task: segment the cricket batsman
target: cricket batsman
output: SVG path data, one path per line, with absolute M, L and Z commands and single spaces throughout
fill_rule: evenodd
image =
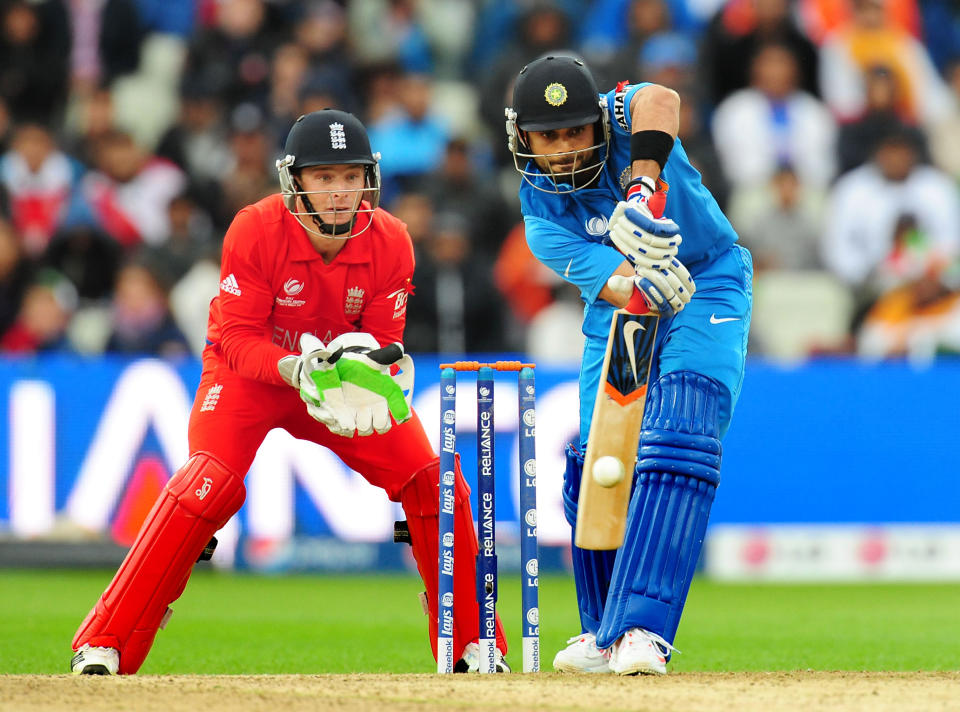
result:
M 580 59 L 559 53 L 539 58 L 522 69 L 516 79 L 512 107 L 506 110 L 508 144 L 522 178 L 519 194 L 529 248 L 539 260 L 579 288 L 585 306 L 582 330 L 586 338 L 580 376 L 580 441 L 568 447 L 563 496 L 567 521 L 575 529 L 583 464 L 614 309 L 638 303 L 660 314 L 623 546 L 615 550 L 573 549 L 573 567 L 582 629 L 554 659 L 556 670 L 582 673 L 665 674 L 720 476 L 721 444 L 741 389 L 752 301 L 752 262 L 748 251 L 736 244 L 737 235 L 690 163 L 678 138 L 680 96 L 660 85 L 621 83 L 601 96 L 587 67 Z
M 189 421 L 189 458 L 165 486 L 116 575 L 74 635 L 72 672 L 82 674 L 136 674 L 159 631 L 171 616 L 169 605 L 181 595 L 197 560 L 212 555 L 213 536 L 241 506 L 245 498 L 244 477 L 268 431 L 277 427 L 330 449 L 349 466 L 403 505 L 416 564 L 427 591 L 431 645 L 436 658 L 438 551 L 438 459 L 410 405 L 414 365 L 401 346 L 414 267 L 413 247 L 405 225 L 378 206 L 380 191 L 379 154 L 372 153 L 365 127 L 350 113 L 327 109 L 301 116 L 288 132 L 284 157 L 277 162 L 281 191 L 238 212 L 224 238 L 219 295 L 211 301 L 202 375 Z M 467 486 L 457 464 L 455 493 L 455 580 L 454 651 L 462 651 L 456 670 L 477 670 L 479 613 L 475 592 L 476 539 Z M 497 669 L 508 673 L 506 639 L 497 620 Z

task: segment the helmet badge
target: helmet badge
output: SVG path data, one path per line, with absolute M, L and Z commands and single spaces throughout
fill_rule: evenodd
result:
M 565 103 L 568 97 L 567 89 L 564 85 L 554 81 L 545 88 L 544 95 L 547 102 L 552 106 L 560 106 Z
M 336 149 L 347 149 L 346 138 L 343 123 L 335 122 L 329 125 L 330 132 L 331 148 Z

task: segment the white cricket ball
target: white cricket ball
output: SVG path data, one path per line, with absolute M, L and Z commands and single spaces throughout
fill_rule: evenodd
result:
M 615 486 L 623 480 L 625 473 L 625 468 L 619 459 L 613 456 L 604 456 L 597 459 L 593 465 L 592 472 L 592 476 L 595 482 L 601 486 L 609 488 Z

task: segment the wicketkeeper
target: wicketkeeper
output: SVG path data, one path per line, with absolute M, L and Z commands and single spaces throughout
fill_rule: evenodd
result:
M 245 499 L 244 477 L 265 435 L 276 426 L 328 448 L 404 508 L 415 560 L 427 590 L 429 637 L 436 658 L 438 551 L 438 459 L 410 405 L 414 365 L 401 346 L 414 267 L 413 247 L 405 225 L 378 206 L 380 190 L 379 156 L 372 153 L 365 127 L 350 113 L 327 109 L 300 117 L 287 135 L 284 158 L 277 162 L 281 192 L 240 210 L 226 234 L 222 254 L 220 293 L 211 303 L 202 375 L 189 422 L 189 460 L 174 474 L 148 516 L 117 574 L 73 638 L 72 671 L 87 674 L 133 674 L 141 667 L 157 633 L 172 613 L 169 605 L 182 594 L 195 562 L 208 551 L 214 535 L 240 507 Z M 475 586 L 476 539 L 467 486 L 458 466 L 456 484 L 456 535 L 454 649 L 461 652 L 459 671 L 478 669 L 478 613 Z M 498 669 L 507 673 L 507 643 L 497 620 Z

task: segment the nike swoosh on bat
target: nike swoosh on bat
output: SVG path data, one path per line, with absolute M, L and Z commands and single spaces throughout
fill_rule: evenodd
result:
M 635 333 L 639 330 L 646 330 L 639 322 L 633 321 L 629 321 L 624 325 L 623 332 L 623 337 L 625 342 L 627 354 L 629 359 L 635 382 L 639 380 L 636 368 L 636 358 L 634 341 L 635 337 Z
M 715 314 L 712 314 L 709 320 L 711 324 L 718 324 L 726 322 L 737 321 L 740 319 L 739 317 L 717 318 Z
M 569 277 L 569 273 L 571 265 L 572 265 L 573 259 L 571 258 L 567 265 L 564 274 L 564 278 Z

